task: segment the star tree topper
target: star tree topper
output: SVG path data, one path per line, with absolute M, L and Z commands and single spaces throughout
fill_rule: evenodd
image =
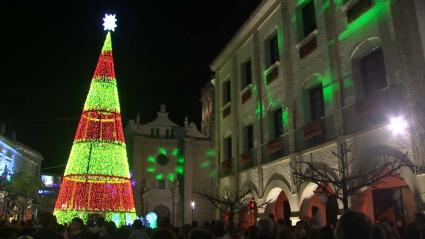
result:
M 105 14 L 105 17 L 103 18 L 104 24 L 103 22 L 104 30 L 107 31 L 115 31 L 113 30 L 117 27 L 116 22 L 117 21 L 116 16 L 115 14 Z

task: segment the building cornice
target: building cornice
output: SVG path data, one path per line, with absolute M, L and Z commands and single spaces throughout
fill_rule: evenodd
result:
M 255 29 L 259 23 L 266 15 L 276 5 L 281 2 L 278 0 L 263 0 L 250 16 L 239 29 L 231 39 L 225 46 L 224 48 L 212 62 L 209 66 L 212 71 L 217 71 L 225 62 L 228 58 L 240 45 L 244 43 L 244 39 L 248 38 L 253 29 Z

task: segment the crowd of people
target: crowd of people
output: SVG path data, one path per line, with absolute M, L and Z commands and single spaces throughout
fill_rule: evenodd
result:
M 170 219 L 164 218 L 157 229 L 146 228 L 139 219 L 130 226 L 125 226 L 117 228 L 113 222 L 105 221 L 100 217 L 94 222 L 85 223 L 79 218 L 74 218 L 69 225 L 59 225 L 53 215 L 49 213 L 41 213 L 38 218 L 37 226 L 29 222 L 20 224 L 3 222 L 0 226 L 0 239 L 425 239 L 425 213 L 416 213 L 415 221 L 408 225 L 401 231 L 386 223 L 374 224 L 365 214 L 355 211 L 347 211 L 340 218 L 336 226 L 328 225 L 319 227 L 313 216 L 311 220 L 299 220 L 294 227 L 289 220 L 275 219 L 271 216 L 259 219 L 256 224 L 246 228 L 231 221 L 225 223 L 219 220 L 214 220 L 210 222 L 204 222 L 199 225 L 196 221 L 177 227 L 170 224 Z

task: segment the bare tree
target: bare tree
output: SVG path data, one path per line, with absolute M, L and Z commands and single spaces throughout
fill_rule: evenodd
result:
M 235 193 L 228 191 L 221 196 L 217 193 L 208 193 L 196 191 L 194 193 L 210 202 L 213 206 L 222 212 L 226 213 L 229 217 L 229 221 L 233 220 L 235 214 L 242 212 L 248 211 L 248 202 L 252 199 L 248 196 L 252 193 L 251 189 L 249 189 L 241 193 Z M 261 208 L 267 206 L 269 202 L 265 202 L 257 206 L 257 208 Z
M 365 187 L 373 187 L 384 180 L 391 177 L 401 178 L 397 171 L 405 167 L 413 169 L 413 166 L 407 158 L 406 154 L 396 157 L 390 154 L 384 154 L 382 161 L 369 164 L 357 170 L 353 170 L 353 163 L 355 159 L 348 159 L 347 155 L 351 152 L 351 149 L 339 144 L 339 153 L 331 152 L 338 159 L 338 165 L 334 167 L 321 163 L 315 162 L 312 155 L 309 161 L 296 161 L 291 165 L 292 171 L 292 176 L 295 184 L 298 188 L 305 183 L 311 182 L 317 185 L 319 190 L 322 192 L 335 197 L 343 203 L 344 210 L 348 210 L 348 198 L 359 190 Z

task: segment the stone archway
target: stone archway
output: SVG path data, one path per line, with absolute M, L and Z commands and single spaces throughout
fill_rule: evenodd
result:
M 316 184 L 312 183 L 308 183 L 301 194 L 301 198 L 299 215 L 300 219 L 311 219 L 312 215 L 312 211 L 315 206 L 319 211 L 319 216 L 322 226 L 329 225 L 336 226 L 337 218 L 339 213 L 339 209 L 338 202 L 336 198 L 328 195 L 320 190 L 320 189 Z M 327 189 L 332 191 L 332 188 Z
M 364 188 L 351 197 L 351 207 L 355 209 L 363 212 L 369 216 L 375 223 L 385 222 L 392 223 L 401 227 L 413 222 L 416 209 L 415 193 L 414 192 L 415 185 L 414 174 L 408 166 L 400 169 L 392 176 L 386 177 L 373 186 Z M 377 145 L 364 150 L 360 161 L 362 164 L 356 166 L 357 170 L 361 170 L 364 167 L 373 167 L 392 160 L 398 160 L 403 161 L 410 165 L 411 161 L 406 155 L 398 150 L 388 146 L 382 145 Z
M 157 222 L 159 226 L 163 225 L 164 220 L 168 220 L 169 223 L 170 221 L 170 215 L 171 217 L 170 209 L 164 205 L 157 205 L 153 210 L 157 215 Z
M 266 202 L 268 202 L 268 205 L 266 206 L 265 213 L 264 211 L 265 216 L 272 214 L 276 220 L 280 219 L 285 220 L 291 220 L 291 207 L 289 201 L 289 200 L 286 194 L 281 188 L 276 187 L 272 189 L 271 189 L 267 195 L 266 198 Z

